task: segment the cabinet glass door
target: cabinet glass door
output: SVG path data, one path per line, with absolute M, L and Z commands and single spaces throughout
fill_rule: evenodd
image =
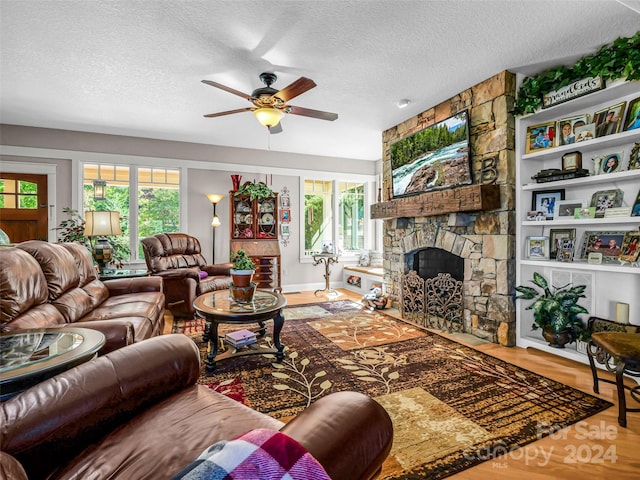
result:
M 252 202 L 248 195 L 232 195 L 232 202 L 232 238 L 254 238 Z
M 278 222 L 277 213 L 277 197 L 269 197 L 267 198 L 257 200 L 257 231 L 256 238 L 267 239 L 277 239 L 277 226 Z

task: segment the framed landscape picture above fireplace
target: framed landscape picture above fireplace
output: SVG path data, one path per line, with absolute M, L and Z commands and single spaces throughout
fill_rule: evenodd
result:
M 455 115 L 419 131 L 392 144 L 390 148 L 390 155 L 392 175 L 393 198 L 413 195 L 428 191 L 453 187 L 472 183 L 469 137 L 469 124 L 468 111 L 464 110 Z

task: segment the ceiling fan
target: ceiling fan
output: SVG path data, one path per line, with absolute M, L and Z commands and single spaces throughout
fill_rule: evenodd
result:
M 252 111 L 260 123 L 268 128 L 271 134 L 282 132 L 282 127 L 279 122 L 285 114 L 299 115 L 330 121 L 338 119 L 338 114 L 289 105 L 287 102 L 316 86 L 315 82 L 309 78 L 301 77 L 280 91 L 270 86 L 278 79 L 274 73 L 264 72 L 258 77 L 266 86 L 254 90 L 250 95 L 210 80 L 201 80 L 206 84 L 239 96 L 251 102 L 254 107 L 249 107 L 204 115 L 204 117 L 211 118 L 248 111 Z

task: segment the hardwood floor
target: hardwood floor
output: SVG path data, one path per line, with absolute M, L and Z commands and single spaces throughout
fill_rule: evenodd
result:
M 504 480 L 523 479 L 534 480 L 573 479 L 582 476 L 589 480 L 602 479 L 613 480 L 640 479 L 640 413 L 627 413 L 627 428 L 620 427 L 617 422 L 617 396 L 615 386 L 600 381 L 600 397 L 614 403 L 613 407 L 515 451 L 468 469 L 451 477 L 457 480 Z M 467 345 L 472 348 L 593 395 L 591 374 L 589 366 L 537 350 L 515 347 L 509 348 L 494 344 Z M 337 297 L 315 296 L 312 291 L 289 294 L 285 293 L 289 306 L 328 300 L 360 300 L 360 295 L 339 288 Z M 640 404 L 627 397 L 627 405 L 636 407 Z M 397 312 L 387 309 L 385 312 L 397 316 Z M 459 337 L 454 340 L 464 343 Z

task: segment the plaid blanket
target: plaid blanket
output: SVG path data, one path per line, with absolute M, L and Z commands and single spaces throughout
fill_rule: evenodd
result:
M 278 431 L 263 429 L 255 429 L 231 441 L 220 441 L 208 448 L 191 464 L 173 476 L 171 480 L 278 480 L 330 480 L 322 466 L 297 441 Z

